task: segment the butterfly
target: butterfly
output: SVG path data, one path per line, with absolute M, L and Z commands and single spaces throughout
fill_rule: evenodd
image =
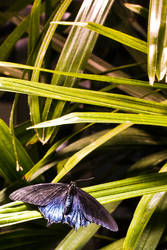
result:
M 91 223 L 95 223 L 112 231 L 118 231 L 118 227 L 116 222 L 106 209 L 94 198 L 83 190 L 76 186 L 75 182 L 71 182 L 70 184 L 60 183 L 50 183 L 38 184 L 25 187 L 19 189 L 10 194 L 10 200 L 16 200 L 21 201 L 32 204 L 37 205 L 44 218 L 48 219 L 48 225 L 55 223 L 67 223 L 76 230 L 81 227 L 86 226 Z

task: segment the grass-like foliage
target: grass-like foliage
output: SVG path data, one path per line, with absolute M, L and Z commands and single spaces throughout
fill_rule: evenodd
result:
M 167 130 L 167 87 L 166 83 L 167 75 L 167 22 L 167 0 L 150 0 L 148 5 L 143 1 L 125 4 L 121 1 L 102 0 L 43 0 L 25 1 L 24 0 L 0 2 L 1 43 L 0 48 L 0 80 L 1 102 L 7 99 L 12 102 L 9 125 L 1 118 L 0 123 L 0 204 L 0 249 L 95 249 L 119 249 L 130 250 L 167 249 L 166 218 L 167 204 L 166 200 L 167 182 L 167 152 L 166 148 L 167 142 L 166 134 Z M 113 233 L 104 229 L 99 229 L 98 225 L 92 224 L 76 231 L 63 224 L 55 224 L 47 228 L 46 223 L 36 206 L 31 206 L 19 201 L 11 202 L 9 198 L 10 193 L 20 187 L 43 182 L 68 182 L 88 178 L 79 184 L 82 188 L 93 196 L 111 212 L 118 224 L 119 231 Z

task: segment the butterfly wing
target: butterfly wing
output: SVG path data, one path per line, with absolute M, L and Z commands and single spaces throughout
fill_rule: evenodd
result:
M 80 208 L 85 218 L 89 221 L 93 223 L 95 223 L 112 231 L 118 231 L 118 227 L 117 224 L 113 218 L 107 210 L 94 198 L 90 195 L 79 188 L 77 186 L 77 193 L 78 199 L 80 202 Z
M 57 195 L 54 199 L 45 206 L 40 206 L 38 207 L 41 213 L 43 214 L 44 218 L 48 220 L 47 226 L 48 224 L 48 226 L 53 223 L 63 223 L 64 214 L 65 208 L 65 204 L 67 196 L 67 190 L 65 190 L 65 191 L 60 194 L 62 195 Z
M 45 206 L 54 200 L 55 198 L 60 199 L 61 199 L 62 196 L 66 194 L 68 188 L 68 184 L 58 183 L 45 183 L 41 184 L 38 184 L 25 187 L 19 189 L 10 194 L 10 196 L 9 196 L 11 200 L 16 200 L 21 201 L 32 204 L 41 206 Z
M 75 230 L 76 230 L 82 226 L 86 226 L 91 223 L 90 222 L 84 215 L 81 203 L 78 197 L 78 193 L 76 193 L 73 198 L 73 204 L 71 209 L 69 213 L 64 215 L 62 222 L 62 223 L 66 223 L 70 225 L 70 226 L 75 228 Z

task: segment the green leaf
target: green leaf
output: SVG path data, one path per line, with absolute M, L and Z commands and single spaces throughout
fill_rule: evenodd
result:
M 125 45 L 140 51 L 144 53 L 147 53 L 147 44 L 146 42 L 142 40 L 129 35 L 113 29 L 105 27 L 101 25 L 89 22 L 87 26 L 85 27 L 107 37 L 119 42 Z
M 94 31 L 99 34 L 114 40 L 120 43 L 135 49 L 142 52 L 146 54 L 147 52 L 147 43 L 144 41 L 138 38 L 136 38 L 134 37 L 119 31 L 112 29 L 96 23 L 90 22 L 56 22 L 63 25 L 71 25 L 84 27 L 90 30 Z
M 140 99 L 129 96 L 118 94 L 114 94 L 96 91 L 80 89 L 59 86 L 55 86 L 42 83 L 33 82 L 19 79 L 15 79 L 7 78 L 0 77 L 0 90 L 7 91 L 11 91 L 17 93 L 47 97 L 55 99 L 69 101 L 94 105 L 105 107 L 121 109 L 124 110 L 138 113 L 155 114 L 167 114 L 167 105 L 165 104 Z
M 23 176 L 33 165 L 33 163 L 29 156 L 23 147 L 17 139 L 16 140 L 17 152 L 20 164 L 21 164 L 22 170 L 23 171 L 17 171 L 16 166 L 16 162 L 15 155 L 14 153 L 12 140 L 9 128 L 7 126 L 1 119 L 0 121 L 0 133 L 1 137 L 0 144 L 0 159 L 1 157 L 0 166 L 0 172 L 6 181 L 10 183 L 14 181 L 18 180 L 18 178 Z
M 125 179 L 122 180 L 104 184 L 102 184 L 86 188 L 83 189 L 88 192 L 93 196 L 98 199 L 99 203 L 105 204 L 110 202 L 117 201 L 129 198 L 140 196 L 146 194 L 153 194 L 153 193 L 166 191 L 167 186 L 166 181 L 167 173 L 155 173 L 157 174 L 152 174 L 142 175 Z
M 68 71 L 75 72 L 84 71 L 87 61 L 91 54 L 94 46 L 97 39 L 97 34 L 89 30 L 83 29 L 80 27 L 72 27 L 57 64 L 56 66 L 56 70 L 61 71 Z M 99 0 L 85 0 L 82 5 L 80 9 L 76 18 L 76 21 L 85 21 L 89 20 L 97 22 L 103 24 L 112 5 L 114 1 L 108 1 L 102 2 Z M 53 104 L 51 99 L 47 99 L 45 105 L 43 112 L 43 121 L 47 120 L 49 115 L 53 119 L 59 117 L 62 113 L 64 108 L 65 102 L 60 102 Z M 71 78 L 54 75 L 52 79 L 51 84 L 58 85 L 68 86 L 72 87 L 75 83 L 75 79 Z M 54 130 L 54 135 L 58 129 L 48 128 L 44 129 L 45 137 L 44 141 L 48 141 Z M 51 102 L 54 108 L 54 112 L 49 113 L 50 108 L 51 106 Z
M 160 24 L 158 38 L 158 46 L 157 59 L 157 63 L 156 74 L 159 81 L 162 80 L 167 73 L 167 55 L 166 57 L 167 49 L 167 19 L 166 21 L 167 13 L 167 2 L 163 0 L 162 3 L 161 11 Z M 159 2 L 158 4 L 160 4 Z
M 99 228 L 99 226 L 95 224 L 91 224 L 86 227 L 82 227 L 77 230 L 77 233 L 75 230 L 71 230 L 69 234 L 67 234 L 67 235 L 55 249 L 56 250 L 67 250 L 76 249 L 78 250 L 83 248 L 83 247 L 91 238 L 96 232 Z
M 27 27 L 29 23 L 29 16 L 28 16 L 13 30 L 15 31 L 11 32 L 4 42 L 1 44 L 0 49 L 0 60 L 4 60 L 7 59 L 11 51 L 15 45 L 16 43 L 27 30 Z
M 157 207 L 163 198 L 164 198 L 165 192 L 160 192 L 160 193 L 144 196 L 142 198 L 139 203 L 137 207 L 130 225 L 124 242 L 124 246 L 123 249 L 129 250 L 134 248 L 136 245 L 140 240 L 141 235 L 149 220 Z M 162 168 L 161 167 L 160 173 L 165 172 L 166 175 L 167 165 L 166 163 Z
M 167 42 L 166 39 L 167 26 L 166 22 L 167 8 L 167 4 L 166 0 L 152 0 L 150 1 L 149 12 L 148 35 L 148 73 L 150 84 L 153 85 L 155 78 L 156 73 L 159 80 L 161 80 L 164 76 L 166 72 L 166 58 L 165 54 L 166 54 L 165 50 L 166 51 L 165 47 Z
M 117 240 L 110 244 L 104 247 L 99 249 L 100 250 L 122 250 L 124 239 L 124 238 Z
M 136 245 L 135 250 L 145 250 L 150 249 L 148 250 L 153 250 L 157 249 L 157 247 L 163 234 L 166 227 L 166 222 L 164 219 L 164 214 L 166 213 L 167 203 L 166 195 L 164 195 L 163 199 L 161 199 L 149 222 L 141 236 Z
M 39 38 L 40 27 L 40 23 L 41 5 L 41 0 L 35 0 L 32 7 L 30 16 L 29 29 L 29 35 L 28 52 L 29 56 L 32 51 L 33 51 L 36 44 Z
M 146 18 L 148 14 L 148 10 L 142 6 L 138 4 L 124 3 L 124 6 L 130 10 Z
M 121 85 L 126 85 L 137 86 L 146 87 L 150 90 L 157 89 L 167 89 L 167 85 L 162 83 L 161 84 L 157 83 L 154 83 L 154 86 L 150 86 L 149 83 L 150 82 L 133 79 L 131 79 L 120 77 L 116 77 L 104 75 L 89 74 L 81 73 L 66 72 L 62 71 L 52 70 L 41 68 L 31 66 L 27 65 L 20 64 L 8 62 L 0 61 L 0 66 L 4 67 L 26 69 L 34 70 L 38 70 L 43 72 L 54 73 L 55 75 L 59 75 L 73 77 L 77 78 L 93 80 L 96 81 L 96 84 L 99 84 L 99 82 L 107 82 L 112 84 Z
M 36 58 L 35 65 L 36 67 L 40 67 L 42 65 L 43 61 L 45 55 L 49 45 L 57 27 L 57 24 L 51 24 L 48 29 L 44 37 L 41 45 L 39 49 L 38 54 Z M 40 107 L 39 100 L 37 96 L 33 96 L 29 97 L 29 105 L 31 117 L 32 122 L 35 124 L 41 121 Z M 71 2 L 71 0 L 67 0 L 60 3 L 60 6 L 58 10 L 53 18 L 53 21 L 57 21 L 61 19 L 66 10 Z M 34 70 L 32 76 L 31 80 L 33 81 L 37 81 L 38 83 L 39 77 L 39 70 Z M 42 141 L 43 139 L 41 134 L 38 134 Z
M 78 112 L 74 113 L 71 113 L 67 115 L 63 116 L 59 118 L 44 122 L 28 128 L 29 129 L 35 128 L 39 128 L 55 126 L 68 124 L 85 123 L 128 123 L 141 124 L 148 125 L 163 126 L 167 126 L 167 117 L 163 115 L 157 115 L 137 114 L 116 113 L 100 112 Z
M 32 220 L 42 218 L 42 214 L 41 216 L 40 212 L 33 210 L 35 211 L 25 210 L 27 211 L 19 212 L 14 212 L 10 214 L 9 213 L 1 215 L 0 216 L 0 227 L 8 226 L 10 225 L 14 225 L 20 223 L 26 222 Z

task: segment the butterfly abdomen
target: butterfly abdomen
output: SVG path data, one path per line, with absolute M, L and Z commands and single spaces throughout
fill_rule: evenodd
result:
M 71 211 L 73 204 L 73 200 L 74 196 L 76 193 L 76 186 L 74 182 L 70 182 L 72 183 L 69 185 L 69 189 L 68 190 L 66 199 L 64 209 L 64 214 L 66 215 Z

